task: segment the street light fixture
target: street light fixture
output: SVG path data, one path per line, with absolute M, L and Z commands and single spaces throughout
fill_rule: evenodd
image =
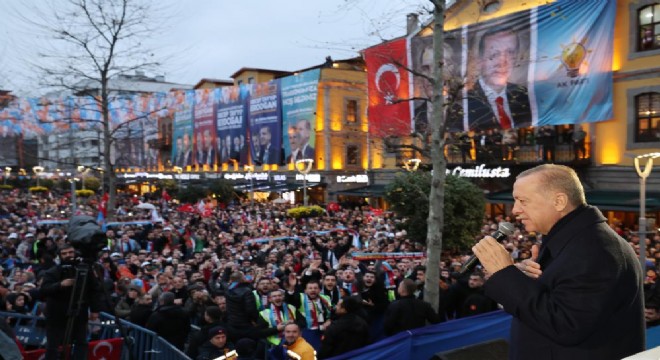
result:
M 11 167 L 5 167 L 5 172 L 4 185 L 8 184 L 7 183 L 7 180 L 9 177 L 11 173 Z
M 172 169 L 177 175 L 177 189 L 181 190 L 180 189 L 181 175 L 183 171 L 183 168 L 178 166 L 173 166 Z
M 412 158 L 414 159 L 410 159 L 404 162 L 404 167 L 407 171 L 412 172 L 416 171 L 418 168 L 421 162 L 421 160 L 417 158 Z
M 44 171 L 44 167 L 40 166 L 34 166 L 32 169 L 36 176 L 37 180 L 37 186 L 40 186 L 40 182 L 39 180 L 40 174 Z
M 653 159 L 660 158 L 660 152 L 654 152 L 636 156 L 634 159 L 635 170 L 640 178 L 640 207 L 638 231 L 639 239 L 639 258 L 643 273 L 646 273 L 646 244 L 645 242 L 647 233 L 646 204 L 646 180 L 652 171 L 653 165 Z M 640 159 L 646 159 L 646 163 L 643 170 L 640 167 Z
M 313 159 L 303 159 L 295 161 L 296 170 L 303 175 L 303 203 L 306 208 L 308 204 L 307 193 L 307 185 L 306 187 L 307 177 L 308 173 L 310 172 L 314 161 Z
M 254 204 L 254 198 L 253 179 L 254 165 L 244 165 L 244 170 L 248 172 L 249 175 L 245 175 L 249 177 L 250 183 L 250 206 L 252 207 Z
M 82 190 L 85 190 L 85 174 L 88 169 L 83 165 L 79 165 L 78 167 L 77 165 L 77 171 L 82 175 L 80 175 Z

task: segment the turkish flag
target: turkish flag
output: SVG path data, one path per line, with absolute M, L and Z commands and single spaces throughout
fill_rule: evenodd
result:
M 407 41 L 405 37 L 367 48 L 364 55 L 367 68 L 368 92 L 369 103 L 368 108 L 369 132 L 377 136 L 396 135 L 403 136 L 411 134 L 411 113 L 412 101 L 406 101 L 411 97 L 409 83 L 410 75 L 408 70 L 407 51 Z
M 94 341 L 89 343 L 88 350 L 88 359 L 93 360 L 99 360 L 103 359 L 108 360 L 120 360 L 121 356 L 123 340 L 122 338 L 112 338 L 114 339 L 109 339 Z
M 103 359 L 108 360 L 120 360 L 121 356 L 123 340 L 122 338 L 114 338 L 112 339 L 101 340 L 90 342 L 88 345 L 88 359 L 93 360 L 99 360 Z M 45 354 L 45 349 L 39 349 L 37 350 L 28 351 L 22 353 L 24 360 L 37 360 L 42 359 Z

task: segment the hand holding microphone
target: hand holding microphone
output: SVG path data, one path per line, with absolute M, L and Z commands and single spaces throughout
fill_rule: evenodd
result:
M 487 237 L 483 239 L 477 244 L 472 249 L 475 255 L 471 256 L 459 273 L 464 274 L 473 271 L 475 267 L 482 261 L 484 266 L 491 274 L 509 265 L 514 264 L 509 254 L 499 243 L 514 233 L 514 226 L 508 222 L 500 222 L 497 230 L 490 236 L 496 240 Z

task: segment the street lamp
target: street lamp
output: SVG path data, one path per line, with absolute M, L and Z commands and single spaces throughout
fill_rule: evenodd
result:
M 653 159 L 660 157 L 660 152 L 654 152 L 636 156 L 634 159 L 634 163 L 636 171 L 640 178 L 640 203 L 639 226 L 638 234 L 640 239 L 639 242 L 639 257 L 642 268 L 642 272 L 646 273 L 646 244 L 645 242 L 647 233 L 646 204 L 646 179 L 651 173 L 653 166 Z M 640 159 L 646 159 L 646 163 L 643 170 L 640 167 Z
M 404 162 L 404 167 L 407 171 L 412 172 L 416 171 L 418 168 L 421 162 L 421 160 L 417 158 L 412 158 L 414 159 L 410 159 Z
M 244 171 L 248 171 L 249 175 L 250 185 L 250 206 L 252 207 L 254 204 L 254 198 L 253 179 L 254 165 L 244 165 Z
M 85 190 L 85 173 L 87 170 L 84 165 L 79 165 L 78 167 L 77 165 L 77 170 L 81 175 L 81 182 L 82 190 Z
M 40 184 L 39 178 L 41 173 L 44 171 L 44 167 L 40 166 L 34 166 L 32 169 L 36 176 L 37 180 L 37 186 L 41 185 Z
M 308 173 L 310 172 L 314 161 L 313 159 L 303 159 L 295 161 L 296 170 L 303 175 L 303 203 L 306 208 L 308 204 L 307 193 L 307 185 L 306 187 L 307 177 Z
M 177 189 L 181 190 L 180 189 L 181 175 L 183 171 L 183 168 L 178 166 L 173 166 L 172 169 L 177 175 Z
M 8 184 L 7 183 L 7 180 L 9 177 L 11 173 L 11 167 L 5 167 L 5 172 L 4 185 Z

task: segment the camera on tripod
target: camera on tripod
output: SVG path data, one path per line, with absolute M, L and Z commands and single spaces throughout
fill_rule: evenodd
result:
M 98 254 L 107 244 L 104 243 L 105 239 L 105 234 L 101 229 L 94 218 L 90 216 L 75 216 L 70 220 L 67 237 L 72 246 L 80 253 L 83 262 L 89 264 L 95 262 Z

